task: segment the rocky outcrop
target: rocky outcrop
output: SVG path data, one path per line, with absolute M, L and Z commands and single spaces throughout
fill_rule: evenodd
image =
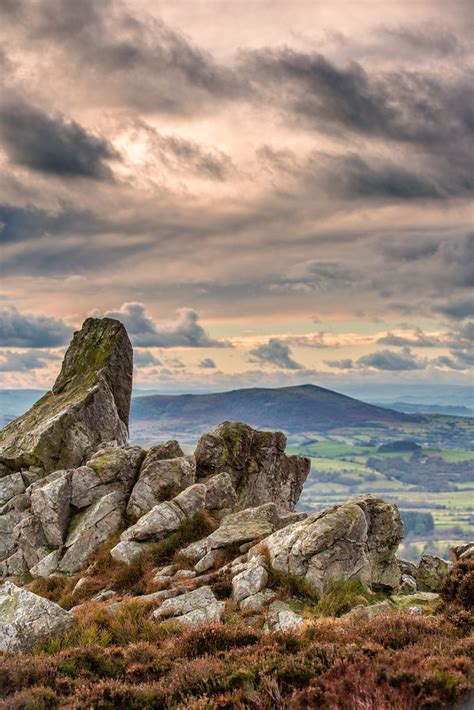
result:
M 195 451 L 198 479 L 225 472 L 230 475 L 237 495 L 236 508 L 241 509 L 257 506 L 272 501 L 280 511 L 293 510 L 300 496 L 302 488 L 310 469 L 310 459 L 298 456 L 285 456 L 286 438 L 282 432 L 274 432 L 258 431 L 247 425 L 237 422 L 223 422 L 211 433 L 202 436 Z
M 358 579 L 375 589 L 395 589 L 399 586 L 401 575 L 395 556 L 395 552 L 403 536 L 402 522 L 397 507 L 367 494 L 316 515 L 308 516 L 305 520 L 289 525 L 267 537 L 257 549 L 268 554 L 270 564 L 276 571 L 301 577 L 317 596 L 323 594 L 331 580 Z
M 39 466 L 46 472 L 79 466 L 90 453 L 106 442 L 120 446 L 126 444 L 132 381 L 132 348 L 124 326 L 116 320 L 88 318 L 80 331 L 76 332 L 65 356 L 61 371 L 51 391 L 39 400 L 26 414 L 10 423 L 0 434 L 0 462 L 13 472 L 33 466 Z
M 166 599 L 154 613 L 154 619 L 161 620 L 172 618 L 175 622 L 192 627 L 201 625 L 205 623 L 217 623 L 221 620 L 225 605 L 225 603 L 217 600 L 212 590 L 209 586 L 202 586 L 202 587 L 174 598 Z
M 449 563 L 436 556 L 428 554 L 423 554 L 419 563 L 416 574 L 416 581 L 418 589 L 422 592 L 438 592 L 442 585 L 449 571 Z
M 74 623 L 73 616 L 58 605 L 25 589 L 21 588 L 10 582 L 5 582 L 0 588 L 0 651 L 28 651 L 37 643 L 49 637 L 67 631 Z

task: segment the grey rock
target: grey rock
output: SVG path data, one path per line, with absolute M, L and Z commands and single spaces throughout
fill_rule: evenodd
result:
M 411 594 L 417 591 L 417 585 L 416 580 L 413 576 L 406 574 L 402 574 L 400 588 L 400 594 Z
M 374 588 L 398 589 L 401 576 L 395 557 L 395 552 L 402 537 L 402 523 L 397 507 L 369 495 L 357 498 L 288 526 L 273 533 L 255 548 L 268 551 L 271 566 L 277 571 L 302 577 L 317 595 L 323 595 L 330 580 L 358 579 Z
M 15 527 L 13 533 L 17 545 L 22 552 L 28 568 L 32 568 L 44 557 L 49 554 L 50 548 L 46 539 L 40 520 L 30 513 L 20 520 Z M 0 520 L 0 528 L 1 526 L 1 518 Z
M 73 470 L 71 474 L 72 487 L 71 502 L 73 506 L 80 509 L 89 505 L 106 495 L 113 492 L 121 493 L 124 499 L 128 497 L 138 474 L 139 468 L 145 453 L 140 447 L 127 447 L 121 448 L 108 447 L 99 450 L 92 458 L 88 460 L 86 465 Z
M 424 554 L 421 558 L 417 569 L 416 578 L 417 586 L 420 591 L 429 592 L 438 592 L 442 585 L 449 571 L 449 564 L 440 558 L 429 554 Z
M 67 631 L 74 623 L 73 616 L 58 605 L 25 589 L 18 587 L 11 582 L 5 582 L 0 588 L 0 650 L 10 652 L 30 651 L 33 646 L 43 640 Z
M 133 540 L 137 541 L 150 540 L 160 540 L 168 534 L 178 529 L 185 520 L 205 506 L 206 486 L 202 484 L 195 484 L 186 489 L 172 500 L 158 504 L 142 517 L 121 535 L 121 540 Z
M 186 578 L 191 579 L 195 577 L 196 577 L 196 571 L 194 570 L 184 569 L 180 569 L 175 572 L 174 577 L 177 578 Z
M 469 542 L 458 546 L 453 547 L 450 551 L 453 561 L 473 559 L 474 557 L 474 542 Z
M 11 555 L 11 556 L 0 562 L 0 576 L 4 579 L 12 578 L 17 579 L 24 579 L 28 571 L 23 555 L 22 550 L 18 550 Z
M 64 358 L 61 371 L 51 391 L 42 397 L 26 414 L 10 423 L 0 434 L 0 461 L 13 471 L 38 465 L 46 472 L 80 466 L 88 455 L 100 446 L 108 443 L 120 446 L 126 444 L 128 433 L 128 421 L 132 381 L 132 349 L 124 326 L 116 320 L 88 318 L 80 331 L 76 332 Z
M 225 472 L 220 474 L 216 474 L 206 481 L 206 486 L 207 490 L 205 507 L 212 512 L 228 508 L 232 509 L 235 505 L 237 500 L 237 496 L 232 483 L 232 477 Z
M 121 526 L 123 518 L 123 500 L 120 494 L 112 493 L 105 496 L 88 508 L 76 515 L 71 524 L 65 544 L 67 549 L 59 565 L 59 571 L 71 574 L 80 570 L 93 552 L 110 537 L 117 533 Z
M 25 514 L 21 512 L 11 512 L 4 515 L 0 516 L 0 560 L 3 560 L 9 557 L 16 551 L 17 543 L 17 538 L 14 531 L 19 522 L 25 517 Z
M 194 568 L 197 574 L 201 574 L 211 569 L 217 565 L 221 561 L 222 557 L 222 552 L 216 549 L 215 550 L 211 550 L 206 554 L 196 563 Z
M 0 478 L 0 506 L 2 506 L 15 496 L 24 492 L 26 487 L 21 473 L 17 472 Z
M 281 512 L 292 510 L 299 498 L 302 488 L 310 469 L 310 460 L 303 457 L 285 455 L 286 438 L 283 433 L 258 431 L 247 425 L 237 422 L 223 422 L 212 433 L 203 435 L 199 442 L 195 453 L 197 465 L 197 476 L 203 478 L 226 471 L 230 475 L 237 495 L 236 509 L 254 507 L 273 501 Z
M 396 561 L 402 575 L 408 575 L 416 579 L 417 570 L 417 566 L 413 563 L 404 559 L 396 557 Z
M 247 613 L 252 613 L 256 614 L 261 612 L 264 608 L 266 606 L 275 599 L 276 595 L 274 591 L 265 588 L 264 590 L 243 599 L 239 602 L 239 607 L 242 612 Z
M 63 475 L 48 483 L 33 490 L 31 497 L 31 505 L 33 513 L 40 521 L 48 544 L 54 548 L 58 548 L 62 545 L 64 541 L 69 520 L 71 496 L 71 480 L 69 472 L 63 472 Z
M 363 605 L 358 605 L 347 613 L 343 615 L 343 619 L 369 620 L 383 614 L 390 612 L 393 608 L 389 601 L 385 600 L 374 604 L 365 606 Z
M 289 605 L 284 602 L 276 601 L 270 604 L 268 611 L 268 617 L 264 629 L 265 633 L 274 632 L 294 631 L 301 627 L 304 623 L 304 619 L 299 615 L 292 611 Z
M 35 578 L 40 577 L 46 578 L 54 574 L 57 570 L 60 559 L 60 554 L 59 550 L 54 550 L 44 557 L 36 564 L 30 568 L 30 575 Z
M 129 564 L 141 554 L 151 549 L 154 543 L 139 542 L 127 540 L 121 541 L 111 549 L 110 553 L 113 559 L 119 562 Z
M 208 543 L 208 549 L 212 549 L 231 546 L 258 539 L 266 536 L 273 532 L 277 527 L 279 518 L 277 509 L 275 503 L 268 503 L 263 505 L 232 513 L 224 517 L 218 529 L 209 535 L 207 539 Z
M 264 566 L 255 561 L 247 567 L 247 569 L 235 575 L 232 580 L 232 586 L 233 590 L 232 595 L 233 599 L 238 603 L 247 597 L 252 596 L 263 590 L 268 582 L 268 573 Z
M 153 614 L 154 618 L 160 620 L 172 617 L 178 622 L 190 626 L 198 626 L 204 623 L 217 622 L 221 620 L 222 614 L 225 606 L 224 602 L 219 602 L 209 586 L 204 586 L 181 595 L 177 597 L 165 600 L 157 610 Z
M 145 457 L 136 483 L 131 494 L 127 509 L 127 516 L 132 520 L 136 520 L 150 510 L 159 503 L 174 497 L 180 492 L 195 483 L 196 466 L 194 456 L 184 456 L 178 443 L 173 440 L 163 445 L 152 448 Z

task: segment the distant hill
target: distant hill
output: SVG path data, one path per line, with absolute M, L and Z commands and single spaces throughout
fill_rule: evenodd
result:
M 183 430 L 209 428 L 224 420 L 243 421 L 257 427 L 297 432 L 332 429 L 337 426 L 362 426 L 374 423 L 393 425 L 420 421 L 420 417 L 410 415 L 366 403 L 321 387 L 309 385 L 270 389 L 266 388 L 241 389 L 217 394 L 155 395 L 133 398 L 132 403 L 132 420 L 159 420 L 161 425 L 169 429 Z

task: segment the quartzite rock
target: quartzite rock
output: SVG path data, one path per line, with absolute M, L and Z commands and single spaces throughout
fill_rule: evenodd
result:
M 133 486 L 138 474 L 139 468 L 145 453 L 140 447 L 131 447 L 119 448 L 109 447 L 100 450 L 83 466 L 73 470 L 71 474 L 72 487 L 71 500 L 72 505 L 77 508 L 82 508 L 91 504 L 109 493 L 115 492 L 121 493 L 123 498 L 127 498 Z
M 157 504 L 175 496 L 195 482 L 196 464 L 194 456 L 183 456 L 167 459 L 159 459 L 155 450 L 151 457 L 146 456 L 137 481 L 132 491 L 127 508 L 127 516 L 132 520 L 136 520 L 152 509 Z M 165 449 L 166 445 L 158 448 Z M 177 442 L 168 442 L 174 444 Z
M 69 473 L 64 471 L 62 475 L 43 486 L 35 488 L 31 495 L 31 503 L 32 511 L 36 518 L 40 521 L 47 541 L 50 546 L 54 548 L 58 548 L 62 545 L 64 541 L 69 520 L 71 497 L 71 477 Z
M 226 472 L 230 475 L 237 494 L 236 510 L 260 505 L 269 502 L 274 502 L 281 512 L 292 510 L 298 500 L 310 469 L 310 460 L 302 456 L 285 456 L 286 437 L 283 433 L 259 431 L 245 424 L 237 422 L 223 422 L 212 433 L 203 435 L 199 442 L 195 453 L 197 465 L 197 477 L 206 477 L 218 473 Z
M 416 574 L 416 582 L 419 591 L 426 592 L 438 592 L 442 585 L 449 571 L 449 564 L 440 558 L 429 554 L 425 554 L 421 557 Z
M 395 551 L 402 538 L 402 524 L 398 509 L 393 505 L 371 496 L 363 496 L 295 523 L 270 535 L 261 544 L 261 548 L 268 551 L 271 566 L 277 571 L 302 577 L 318 596 L 323 594 L 330 580 L 358 579 L 375 588 L 397 589 L 400 582 L 400 573 L 395 556 Z
M 154 618 L 160 620 L 174 617 L 174 621 L 190 626 L 197 626 L 205 623 L 216 622 L 220 622 L 226 604 L 217 600 L 214 594 L 209 586 L 204 586 L 174 598 L 166 599 L 161 605 L 153 614 Z
M 58 605 L 25 589 L 21 588 L 10 582 L 5 582 L 0 588 L 0 650 L 13 652 L 30 651 L 33 646 L 44 639 L 63 633 L 69 629 L 74 623 L 73 616 Z
M 132 348 L 124 326 L 118 321 L 111 319 L 87 318 L 80 331 L 76 332 L 64 358 L 61 371 L 51 391 L 42 397 L 26 414 L 10 423 L 0 434 L 0 461 L 14 472 L 30 466 L 41 466 L 46 472 L 80 466 L 86 457 L 100 446 L 108 443 L 121 446 L 127 442 L 133 363 Z

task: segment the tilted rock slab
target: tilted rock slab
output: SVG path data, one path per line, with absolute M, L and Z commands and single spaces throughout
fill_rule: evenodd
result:
M 285 456 L 286 438 L 282 432 L 257 431 L 248 425 L 237 422 L 223 422 L 211 433 L 202 435 L 196 450 L 197 478 L 204 478 L 218 473 L 227 472 L 231 477 L 237 496 L 235 510 L 258 506 L 273 501 L 281 512 L 292 510 L 299 498 L 310 469 L 310 459 L 299 456 Z
M 100 446 L 108 443 L 121 446 L 127 443 L 133 364 L 132 348 L 124 326 L 118 321 L 111 319 L 87 318 L 81 330 L 75 333 L 64 359 L 60 373 L 51 391 L 42 397 L 26 414 L 10 423 L 0 434 L 0 462 L 13 472 L 32 466 L 40 466 L 46 472 L 80 466 L 86 457 Z
M 395 589 L 399 586 L 401 576 L 395 555 L 396 550 L 403 536 L 403 525 L 397 507 L 373 496 L 368 495 L 353 499 L 341 505 L 307 517 L 304 521 L 292 524 L 272 534 L 254 549 L 258 552 L 268 551 L 271 567 L 280 572 L 303 578 L 316 595 L 323 594 L 331 580 L 357 579 L 374 588 Z
M 11 582 L 5 582 L 0 588 L 0 651 L 18 652 L 31 650 L 32 646 L 45 639 L 66 632 L 74 623 L 73 616 L 58 605 L 25 589 L 18 587 Z

